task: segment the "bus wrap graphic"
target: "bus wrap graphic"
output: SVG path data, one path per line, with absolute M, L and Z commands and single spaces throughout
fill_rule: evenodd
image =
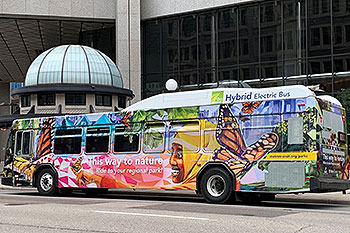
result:
M 261 101 L 246 101 L 224 104 L 224 90 L 211 92 L 211 105 L 149 110 L 140 109 L 133 111 L 72 115 L 26 119 L 20 119 L 13 122 L 11 133 L 13 157 L 5 157 L 4 177 L 10 178 L 17 176 L 24 179 L 29 183 L 38 180 L 36 171 L 38 167 L 49 163 L 57 176 L 57 188 L 130 188 L 183 189 L 198 190 L 198 175 L 208 164 L 224 164 L 234 177 L 234 191 L 289 193 L 294 193 L 311 191 L 311 180 L 330 173 L 337 181 L 349 179 L 349 162 L 346 145 L 337 135 L 346 128 L 340 108 L 314 97 L 310 97 Z M 301 182 L 298 187 L 289 186 L 288 181 L 281 186 L 271 186 L 266 180 L 268 175 L 271 179 L 287 176 L 282 169 L 268 169 L 282 164 L 287 167 L 297 164 L 306 172 L 297 175 Z M 324 127 L 320 122 L 326 111 L 333 113 L 333 121 L 339 122 L 339 128 Z M 289 138 L 295 127 L 303 143 L 297 143 Z M 294 124 L 293 119 L 299 119 L 301 124 Z
M 223 98 L 224 92 L 222 91 L 213 91 L 212 94 L 211 100 L 211 104 L 222 104 L 223 102 Z

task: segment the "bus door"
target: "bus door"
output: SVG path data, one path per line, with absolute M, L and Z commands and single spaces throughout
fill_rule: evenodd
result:
M 15 134 L 13 130 L 11 130 L 9 135 L 6 147 L 4 161 L 4 166 L 8 165 L 9 164 L 13 161 L 14 148 L 15 138 Z
M 322 108 L 323 118 L 322 143 L 321 141 L 322 148 L 322 152 L 321 156 L 323 168 L 322 169 L 323 175 L 326 176 L 343 178 L 343 166 L 347 161 L 346 140 L 346 136 L 345 132 L 346 126 L 341 116 L 340 109 L 335 109 L 333 112 Z
M 15 157 L 20 157 L 27 160 L 30 160 L 34 155 L 33 148 L 34 150 L 33 141 L 34 143 L 33 136 L 33 131 L 31 130 L 25 130 L 23 131 L 17 131 L 15 137 L 15 149 L 14 153 Z

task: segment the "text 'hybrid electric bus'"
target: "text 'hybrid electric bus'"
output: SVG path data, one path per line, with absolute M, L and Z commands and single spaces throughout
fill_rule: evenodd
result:
M 349 160 L 347 151 L 345 110 L 335 98 L 328 96 L 318 97 L 305 86 L 285 86 L 285 87 L 257 89 L 237 88 L 227 88 L 160 94 L 141 101 L 120 112 L 72 115 L 14 120 L 8 142 L 2 184 L 12 185 L 26 182 L 36 187 L 41 194 L 52 195 L 61 190 L 75 188 L 90 190 L 114 188 L 127 188 L 184 189 L 195 190 L 209 202 L 216 203 L 225 203 L 238 195 L 251 198 L 273 198 L 275 194 L 288 193 L 343 191 L 349 188 Z

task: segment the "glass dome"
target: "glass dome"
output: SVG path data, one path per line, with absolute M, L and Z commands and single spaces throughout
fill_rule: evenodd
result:
M 32 63 L 27 72 L 25 82 L 25 86 L 30 86 L 44 84 L 87 84 L 104 85 L 123 88 L 122 78 L 119 70 L 112 60 L 107 56 L 101 52 L 90 47 L 78 45 L 63 45 L 61 46 L 55 47 L 48 50 L 39 55 Z

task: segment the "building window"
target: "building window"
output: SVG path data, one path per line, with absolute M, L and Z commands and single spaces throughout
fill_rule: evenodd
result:
M 329 0 L 322 0 L 322 13 L 328 13 L 329 11 Z
M 126 97 L 124 96 L 118 96 L 118 107 L 123 108 L 127 107 L 126 106 Z
M 316 46 L 320 45 L 320 28 L 311 28 L 311 46 Z
M 350 25 L 345 25 L 345 38 L 346 42 L 349 42 L 350 40 Z
M 31 106 L 31 102 L 30 95 L 24 95 L 22 96 L 21 97 L 21 107 L 27 107 Z
M 323 41 L 323 45 L 330 45 L 331 41 L 331 35 L 330 37 L 331 33 L 330 35 L 331 30 L 330 27 L 322 27 Z
M 66 93 L 65 96 L 65 104 L 68 105 L 86 105 L 86 95 L 82 93 Z
M 55 94 L 38 94 L 38 106 L 46 106 L 55 105 Z
M 96 106 L 112 106 L 112 99 L 111 95 L 106 95 L 96 94 L 95 98 L 95 102 Z

